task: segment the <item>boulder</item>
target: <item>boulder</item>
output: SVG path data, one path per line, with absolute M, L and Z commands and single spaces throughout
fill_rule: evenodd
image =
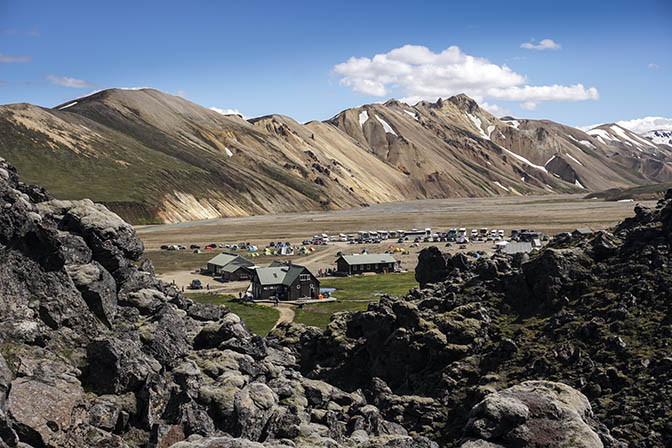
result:
M 139 389 L 150 374 L 160 371 L 161 367 L 157 361 L 144 353 L 137 342 L 132 340 L 122 340 L 115 338 L 96 339 L 87 345 L 87 352 L 88 370 L 86 374 L 87 384 L 91 385 L 97 393 L 106 393 L 119 394 Z
M 510 388 L 487 396 L 472 409 L 465 431 L 466 439 L 461 443 L 461 448 L 468 448 L 495 446 L 533 446 L 555 448 L 570 446 L 580 448 L 602 448 L 603 444 L 598 434 L 599 428 L 593 417 L 592 410 L 587 398 L 583 394 L 564 384 L 546 381 L 527 381 Z
M 71 430 L 82 422 L 80 413 L 76 412 L 77 408 L 83 408 L 85 394 L 78 380 L 69 376 L 59 376 L 47 378 L 24 377 L 15 379 L 12 383 L 7 403 L 7 413 L 14 429 L 19 436 L 20 440 L 35 446 L 64 446 Z
M 94 261 L 90 263 L 82 265 L 67 265 L 66 270 L 89 307 L 89 309 L 109 327 L 116 313 L 117 298 L 116 283 L 110 274 L 98 263 Z
M 418 263 L 415 270 L 415 277 L 420 285 L 420 288 L 425 288 L 427 284 L 442 282 L 447 278 L 449 271 L 447 266 L 446 259 L 450 255 L 441 253 L 437 247 L 432 246 L 421 250 L 418 259 Z

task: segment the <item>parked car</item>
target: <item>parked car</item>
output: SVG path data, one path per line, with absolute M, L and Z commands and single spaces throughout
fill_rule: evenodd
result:
M 191 246 L 190 244 L 190 249 L 200 249 L 201 247 L 200 245 L 192 244 Z
M 197 279 L 193 279 L 189 286 L 189 289 L 203 289 L 203 286 L 201 281 Z

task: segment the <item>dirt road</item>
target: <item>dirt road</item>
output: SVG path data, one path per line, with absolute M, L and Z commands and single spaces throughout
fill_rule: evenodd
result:
M 293 321 L 295 316 L 295 312 L 292 306 L 287 304 L 280 304 L 276 307 L 272 304 L 265 304 L 263 305 L 276 308 L 279 312 L 279 316 L 278 320 L 272 329 L 275 329 L 279 324 L 284 323 L 289 323 Z

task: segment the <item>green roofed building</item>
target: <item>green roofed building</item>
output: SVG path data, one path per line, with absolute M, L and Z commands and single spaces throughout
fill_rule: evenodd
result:
M 208 261 L 207 268 L 209 273 L 213 275 L 220 275 L 224 281 L 233 281 L 248 280 L 252 278 L 252 269 L 255 265 L 250 261 L 236 254 L 222 253 Z
M 280 300 L 284 301 L 288 300 L 309 299 L 317 298 L 319 291 L 319 281 L 308 269 L 303 266 L 297 265 L 290 263 L 273 262 L 270 267 L 266 268 L 259 267 L 253 270 L 252 277 L 252 295 L 255 300 L 270 300 L 276 297 Z
M 351 255 L 340 255 L 336 261 L 337 267 L 337 271 L 342 274 L 352 275 L 367 272 L 374 272 L 379 273 L 394 272 L 398 270 L 400 266 L 399 262 L 390 254 L 353 254 Z

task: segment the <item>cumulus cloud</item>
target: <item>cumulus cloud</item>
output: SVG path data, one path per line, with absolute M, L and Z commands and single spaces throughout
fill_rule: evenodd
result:
M 645 117 L 629 120 L 616 121 L 616 124 L 633 132 L 641 134 L 653 130 L 665 130 L 672 131 L 672 118 L 658 117 Z M 606 123 L 598 123 L 596 124 L 581 126 L 577 126 L 577 128 L 586 131 L 594 128 Z
M 513 115 L 512 111 L 506 108 L 500 106 L 496 104 L 490 104 L 486 102 L 481 102 L 480 106 L 495 116 L 500 117 L 509 115 Z
M 484 58 L 475 57 L 464 53 L 456 46 L 452 46 L 436 54 L 424 46 L 406 45 L 386 53 L 376 55 L 371 58 L 363 57 L 352 57 L 345 62 L 335 65 L 334 72 L 341 76 L 340 84 L 352 88 L 355 92 L 380 97 L 389 95 L 392 89 L 399 89 L 404 96 L 401 100 L 410 104 L 423 100 L 434 101 L 441 97 L 445 98 L 460 93 L 465 93 L 479 102 L 483 102 L 485 98 L 506 101 L 521 101 L 529 109 L 541 102 L 550 101 L 582 101 L 599 99 L 599 91 L 594 87 L 586 88 L 580 83 L 570 86 L 557 85 L 543 86 L 534 86 L 526 84 L 526 77 L 511 70 L 508 66 L 495 64 Z
M 648 66 L 649 69 L 658 69 L 661 67 L 658 64 L 654 63 L 649 63 Z
M 45 77 L 45 79 L 56 85 L 73 88 L 92 88 L 97 86 L 95 84 L 88 81 L 78 79 L 70 77 L 61 77 L 51 74 L 50 74 Z
M 4 54 L 0 53 L 0 63 L 26 63 L 31 61 L 33 59 L 29 56 L 16 56 Z
M 653 130 L 672 130 L 672 118 L 656 117 L 644 117 L 630 120 L 618 121 L 616 124 L 637 133 L 642 133 Z
M 244 118 L 242 119 L 248 119 L 237 109 L 229 109 L 231 108 L 223 109 L 215 107 L 210 107 L 210 109 L 223 115 L 239 115 Z
M 521 44 L 520 47 L 526 49 L 542 51 L 545 50 L 557 50 L 561 49 L 561 45 L 555 42 L 551 39 L 543 39 L 537 44 L 534 43 L 534 40 L 527 42 Z

